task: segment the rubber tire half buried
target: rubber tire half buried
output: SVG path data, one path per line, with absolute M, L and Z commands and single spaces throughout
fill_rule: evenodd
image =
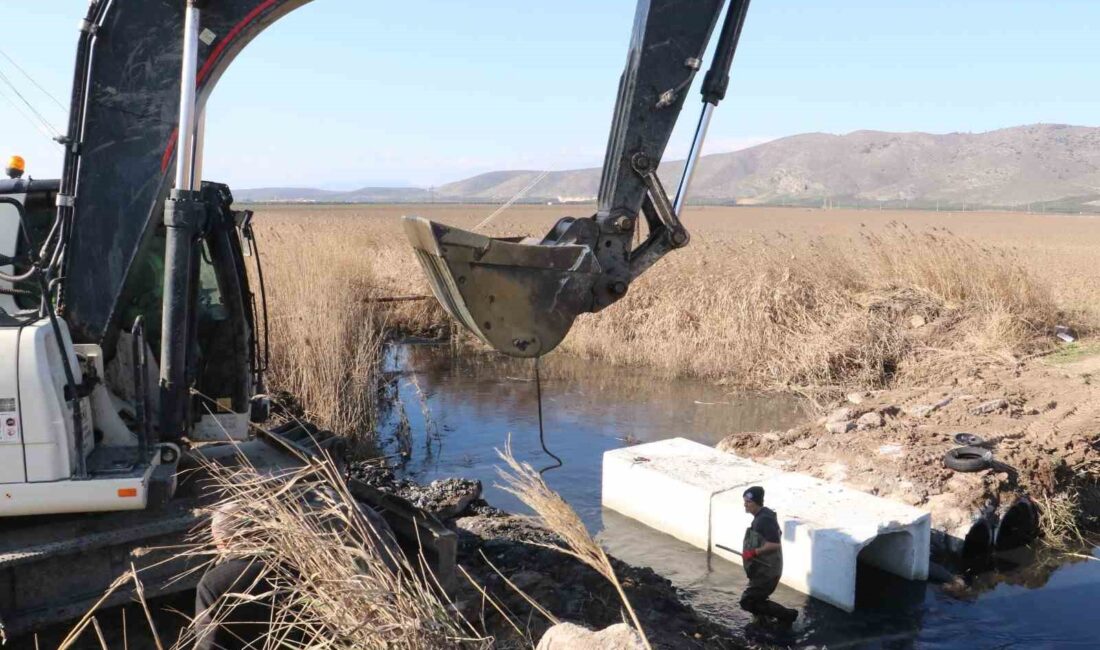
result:
M 946 453 L 943 459 L 944 465 L 950 469 L 960 472 L 975 472 L 988 468 L 992 462 L 992 451 L 979 447 L 966 446 L 954 448 Z

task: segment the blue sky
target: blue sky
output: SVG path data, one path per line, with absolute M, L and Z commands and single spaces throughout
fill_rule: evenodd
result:
M 432 185 L 499 168 L 561 169 L 600 164 L 635 5 L 634 0 L 471 1 L 427 0 L 400 3 L 357 0 L 315 0 L 274 25 L 245 50 L 222 79 L 210 103 L 205 176 L 241 187 L 288 185 L 348 188 L 369 184 Z M 1100 2 L 1081 0 L 1046 1 L 754 0 L 734 65 L 730 93 L 716 114 L 706 153 L 728 151 L 786 135 L 812 131 L 843 133 L 861 129 L 944 132 L 985 130 L 1036 122 L 1100 125 Z M 4 0 L 0 2 L 0 46 L 63 103 L 68 96 L 77 23 L 87 4 L 85 0 Z M 4 99 L 13 95 L 0 81 L 0 154 L 22 153 L 36 177 L 56 176 L 61 163 L 58 150 Z M 61 129 L 66 115 L 0 56 L 0 69 Z M 697 98 L 689 100 L 668 155 L 683 156 L 697 113 Z

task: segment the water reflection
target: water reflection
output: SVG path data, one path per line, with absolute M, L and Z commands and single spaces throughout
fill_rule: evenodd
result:
M 788 429 L 805 418 L 801 402 L 787 396 L 731 396 L 720 387 L 704 382 L 663 379 L 552 354 L 542 361 L 543 410 L 546 446 L 563 459 L 563 466 L 545 475 L 548 485 L 562 492 L 592 531 L 600 529 L 600 479 L 604 451 L 628 445 L 680 436 L 711 445 L 735 431 Z M 386 367 L 394 376 L 412 435 L 409 447 L 415 451 L 403 469 L 406 474 L 425 481 L 457 474 L 483 481 L 489 501 L 505 509 L 523 511 L 523 506 L 514 497 L 492 485 L 497 479 L 495 448 L 503 448 L 510 433 L 515 456 L 539 469 L 553 463 L 539 445 L 534 363 L 493 354 L 452 355 L 446 346 L 404 345 L 391 348 Z M 383 423 L 383 431 L 393 430 L 393 423 Z

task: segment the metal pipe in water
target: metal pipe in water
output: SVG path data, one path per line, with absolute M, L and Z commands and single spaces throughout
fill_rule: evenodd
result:
M 193 145 L 195 132 L 196 89 L 200 16 L 200 11 L 191 0 L 187 3 L 183 39 L 183 55 L 181 77 L 179 124 L 176 149 L 177 155 L 177 163 L 175 179 L 175 188 L 183 190 L 190 189 L 193 175 L 192 164 Z
M 682 210 L 685 203 L 689 187 L 697 165 L 715 105 L 709 102 L 704 102 L 702 111 L 679 184 L 673 205 L 674 213 L 678 216 L 682 215 Z

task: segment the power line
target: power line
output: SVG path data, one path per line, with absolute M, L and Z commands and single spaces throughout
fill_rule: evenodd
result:
M 45 88 L 41 85 L 24 69 L 10 56 L 0 47 L 0 56 L 2 56 L 14 66 L 18 70 L 37 88 L 48 97 L 64 112 L 68 112 L 68 108 L 59 100 Z
M 25 119 L 38 131 L 48 138 L 52 140 L 54 136 L 42 126 L 39 122 L 34 119 L 14 100 L 2 91 L 4 90 L 0 86 L 0 97 L 2 97 Z
M 0 81 L 4 82 L 37 118 L 43 126 L 53 133 L 49 137 L 53 138 L 60 137 L 61 133 L 43 116 L 33 106 L 19 91 L 7 76 L 0 70 Z
M 485 219 L 473 228 L 475 232 L 479 230 L 504 211 L 514 203 L 521 198 L 550 173 L 549 171 L 543 171 L 532 181 L 518 192 L 510 199 Z

